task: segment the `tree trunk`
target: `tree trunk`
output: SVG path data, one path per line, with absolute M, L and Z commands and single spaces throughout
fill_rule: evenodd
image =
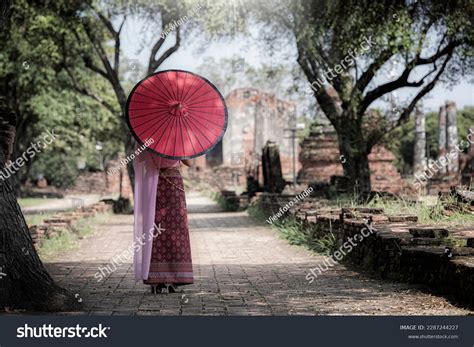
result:
M 371 189 L 369 162 L 368 156 L 370 152 L 367 149 L 367 144 L 362 135 L 362 131 L 357 131 L 357 125 L 344 124 L 343 129 L 337 129 L 339 148 L 341 155 L 340 159 L 343 166 L 344 174 L 349 180 L 349 186 L 353 188 L 353 192 L 355 196 L 362 198 L 366 196 L 370 193 Z
M 125 153 L 126 157 L 130 157 L 131 155 L 135 153 L 136 142 L 132 135 L 131 134 L 127 126 L 124 126 L 123 132 L 124 136 L 124 141 Z M 133 165 L 133 161 L 126 165 L 127 172 L 129 177 L 132 190 L 132 192 L 134 192 L 135 184 L 134 186 L 135 178 L 135 174 Z M 124 114 L 123 118 L 124 116 L 125 118 L 125 112 Z
M 79 309 L 81 305 L 75 298 L 73 294 L 58 286 L 46 271 L 36 251 L 27 225 L 16 199 L 10 180 L 0 178 L 0 310 L 4 308 L 40 311 L 58 311 Z M 11 132 L 12 136 L 0 136 L 0 170 L 4 169 L 7 155 L 9 151 L 4 149 L 11 148 L 11 142 L 14 136 L 13 123 L 0 114 L 0 134 Z

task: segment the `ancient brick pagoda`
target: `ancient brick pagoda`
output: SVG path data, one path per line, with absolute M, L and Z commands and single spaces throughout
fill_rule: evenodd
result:
M 336 135 L 333 129 L 328 126 L 321 128 L 313 128 L 307 138 L 303 140 L 299 158 L 302 167 L 298 175 L 298 182 L 302 184 L 307 184 L 317 182 L 324 182 L 329 183 L 331 176 L 342 176 L 344 157 L 340 155 Z M 369 165 L 371 172 L 371 181 L 372 189 L 376 191 L 385 191 L 395 193 L 400 193 L 404 188 L 405 184 L 396 168 L 393 164 L 395 158 L 394 154 L 381 145 L 373 147 L 372 153 L 369 156 Z
M 286 176 L 291 175 L 292 163 L 291 143 L 285 130 L 290 127 L 290 124 L 296 115 L 296 104 L 281 100 L 271 94 L 251 88 L 241 88 L 233 91 L 226 96 L 226 102 L 229 113 L 229 121 L 227 131 L 222 142 L 222 164 L 236 166 L 239 162 L 238 157 L 247 158 L 255 154 L 259 156 L 262 154 L 262 149 L 267 142 L 270 141 L 277 143 L 279 147 L 283 171 Z M 239 164 L 244 164 L 242 159 Z
M 284 101 L 271 94 L 252 88 L 240 88 L 232 91 L 225 98 L 229 115 L 227 131 L 221 142 L 211 151 L 205 157 L 201 157 L 192 170 L 184 170 L 196 181 L 205 181 L 215 187 L 232 190 L 239 186 L 247 186 L 246 177 L 252 172 L 262 186 L 264 184 L 261 167 L 262 149 L 268 141 L 278 144 L 283 175 L 290 181 L 292 177 L 292 149 L 289 134 L 285 129 L 289 128 L 296 114 L 296 104 Z M 299 163 L 296 161 L 296 169 L 299 169 Z

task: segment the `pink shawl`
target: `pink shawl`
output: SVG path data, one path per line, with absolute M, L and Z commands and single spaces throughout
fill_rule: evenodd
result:
M 159 169 L 163 168 L 179 166 L 180 160 L 171 160 L 158 157 L 147 150 L 136 156 L 134 161 L 135 179 L 134 206 L 134 238 L 133 242 L 134 256 L 134 276 L 136 281 L 148 279 L 151 258 L 154 230 L 157 190 L 159 179 Z

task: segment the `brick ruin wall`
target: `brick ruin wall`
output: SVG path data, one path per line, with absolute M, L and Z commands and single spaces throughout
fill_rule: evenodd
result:
M 336 137 L 334 133 L 330 132 L 322 132 L 312 131 L 308 137 L 303 140 L 299 157 L 301 164 L 301 169 L 298 174 L 298 183 L 303 184 L 308 184 L 318 182 L 330 183 L 331 176 L 343 176 L 344 157 L 340 155 Z M 381 191 L 395 193 L 400 193 L 413 194 L 413 188 L 410 182 L 403 180 L 400 174 L 394 165 L 395 157 L 392 152 L 382 146 L 376 145 L 369 156 L 369 166 L 371 173 L 371 183 L 373 191 Z
M 286 217 L 291 216 L 299 220 L 305 233 L 312 239 L 321 239 L 332 233 L 337 240 L 337 247 L 341 247 L 351 236 L 352 240 L 356 234 L 367 233 L 368 225 L 374 231 L 354 247 L 343 259 L 362 269 L 372 271 L 387 279 L 424 284 L 437 291 L 452 295 L 461 303 L 474 307 L 474 228 L 448 230 L 439 226 L 419 225 L 416 215 L 386 215 L 382 209 L 360 208 L 352 208 L 332 209 L 321 205 L 321 200 L 307 197 L 303 202 L 290 208 Z M 251 202 L 268 216 L 272 216 L 286 203 L 292 200 L 294 196 L 262 194 Z M 448 238 L 463 241 L 466 246 L 452 246 Z

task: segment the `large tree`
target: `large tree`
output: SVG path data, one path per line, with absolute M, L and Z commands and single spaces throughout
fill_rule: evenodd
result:
M 71 116 L 77 104 L 71 94 L 67 75 L 61 66 L 61 58 L 56 38 L 69 33 L 68 23 L 64 21 L 62 15 L 67 16 L 71 4 L 67 1 L 38 2 L 33 5 L 18 0 L 6 13 L 10 16 L 3 18 L 0 34 L 0 170 L 4 170 L 9 158 L 16 160 L 18 153 L 35 140 L 36 135 L 60 126 L 63 130 L 63 149 L 70 156 L 74 156 L 71 146 L 81 147 L 85 143 L 78 140 L 77 136 L 88 135 L 86 131 L 109 132 L 108 127 L 98 127 L 89 131 L 86 125 L 90 125 L 90 119 L 84 114 L 78 113 L 76 123 Z M 58 286 L 47 272 L 36 252 L 29 230 L 15 196 L 13 185 L 16 174 L 6 179 L 3 174 L 0 178 L 0 308 L 21 309 L 45 311 L 73 310 L 81 306 L 74 294 Z M 104 112 L 95 105 L 94 115 L 104 116 Z M 83 72 L 76 70 L 78 76 L 84 76 Z M 83 79 L 90 83 L 90 78 Z M 100 91 L 100 85 L 95 84 Z M 109 95 L 103 91 L 102 95 Z
M 121 136 L 127 156 L 134 151 L 135 142 L 128 130 L 125 119 L 127 95 L 132 86 L 125 76 L 137 69 L 138 62 L 131 62 L 124 57 L 122 49 L 122 33 L 125 26 L 129 23 L 137 26 L 141 23 L 144 28 L 138 39 L 143 47 L 149 46 L 150 52 L 146 68 L 140 72 L 142 78 L 157 71 L 160 67 L 181 45 L 181 37 L 185 24 L 191 17 L 192 6 L 187 6 L 188 1 L 161 0 L 153 2 L 139 1 L 83 1 L 77 11 L 75 19 L 82 24 L 80 28 L 74 29 L 74 40 L 64 40 L 62 53 L 64 58 L 64 67 L 68 73 L 75 90 L 85 96 L 94 99 L 120 118 L 122 126 Z M 114 93 L 115 97 L 113 101 L 103 99 L 101 95 L 90 90 L 74 75 L 74 68 L 78 62 L 87 68 L 90 72 L 99 76 L 108 82 Z M 129 164 L 128 169 L 129 175 L 133 182 L 134 176 L 133 167 Z
M 0 178 L 0 310 L 9 309 L 22 309 L 40 311 L 52 311 L 73 310 L 81 307 L 74 294 L 58 286 L 47 272 L 44 267 L 34 247 L 30 233 L 20 208 L 16 200 L 15 193 L 10 182 L 11 178 L 6 179 Z M 16 122 L 15 114 L 4 107 L 0 107 L 0 170 L 4 170 L 9 157 L 12 153 Z
M 472 28 L 473 9 L 471 1 L 390 1 L 352 0 L 346 1 L 314 0 L 308 1 L 297 0 L 293 1 L 276 1 L 260 15 L 273 29 L 273 33 L 280 36 L 289 35 L 297 50 L 297 60 L 311 85 L 306 91 L 312 94 L 337 132 L 340 152 L 345 157 L 344 172 L 354 186 L 358 182 L 363 193 L 370 191 L 370 175 L 368 157 L 374 145 L 394 129 L 408 121 L 412 112 L 420 101 L 440 82 L 452 82 L 472 72 L 472 57 L 473 35 Z M 385 112 L 368 112 L 374 103 L 386 100 L 396 91 L 403 88 L 414 90 L 411 96 Z M 396 61 L 400 67 L 392 70 L 393 76 L 386 79 L 388 69 Z

